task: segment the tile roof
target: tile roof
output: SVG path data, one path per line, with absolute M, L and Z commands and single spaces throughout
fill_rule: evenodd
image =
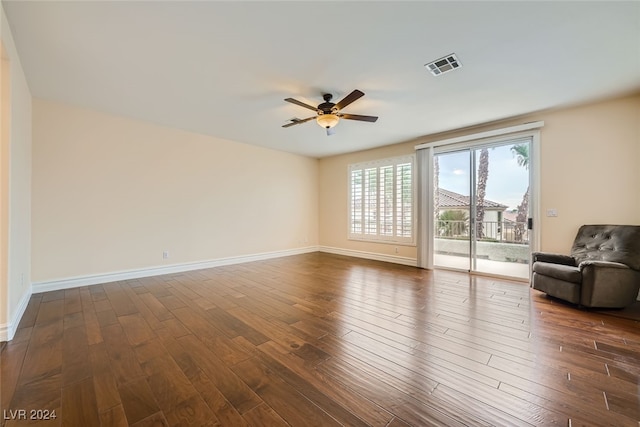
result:
M 469 208 L 469 201 L 470 197 L 459 194 L 442 188 L 438 188 L 439 198 L 439 208 Z M 507 208 L 507 206 L 487 199 L 485 197 L 484 204 L 485 209 L 492 210 L 499 210 L 501 211 Z

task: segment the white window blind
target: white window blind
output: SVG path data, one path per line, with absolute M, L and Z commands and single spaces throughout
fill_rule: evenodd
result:
M 404 156 L 371 162 L 349 165 L 349 238 L 353 239 L 414 244 L 414 187 L 413 182 L 414 156 Z

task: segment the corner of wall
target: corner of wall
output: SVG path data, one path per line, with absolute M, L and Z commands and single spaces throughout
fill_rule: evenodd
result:
M 32 156 L 32 97 L 4 9 L 0 3 L 0 40 L 3 46 L 2 59 L 3 63 L 2 84 L 2 154 L 1 158 L 2 170 L 2 208 L 0 212 L 2 227 L 1 234 L 7 239 L 3 242 L 2 255 L 2 279 L 0 283 L 0 295 L 2 299 L 2 306 L 0 310 L 0 340 L 9 340 L 13 338 L 31 295 L 31 192 Z
M 29 302 L 32 295 L 32 288 L 33 287 L 29 286 L 26 291 L 21 297 L 12 317 L 9 322 L 4 324 L 0 324 L 0 342 L 8 341 L 12 340 L 16 333 L 20 322 Z

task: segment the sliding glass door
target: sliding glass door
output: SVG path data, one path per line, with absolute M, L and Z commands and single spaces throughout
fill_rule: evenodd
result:
M 529 171 L 531 138 L 522 138 L 490 144 L 476 144 L 460 149 L 442 147 L 435 152 L 433 158 L 433 179 L 434 187 L 433 202 L 434 228 L 433 232 L 434 266 L 521 278 L 528 278 L 530 253 L 529 240 L 529 203 L 530 175 Z
M 434 213 L 434 265 L 464 270 L 471 271 L 471 235 L 470 228 L 473 223 L 470 203 L 471 195 L 470 177 L 471 173 L 471 150 L 464 150 L 434 155 Z

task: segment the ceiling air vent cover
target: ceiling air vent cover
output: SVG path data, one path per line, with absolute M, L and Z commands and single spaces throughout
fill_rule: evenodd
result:
M 435 76 L 442 74 L 461 67 L 462 65 L 454 53 L 453 53 L 442 58 L 436 60 L 425 65 L 426 68 Z

